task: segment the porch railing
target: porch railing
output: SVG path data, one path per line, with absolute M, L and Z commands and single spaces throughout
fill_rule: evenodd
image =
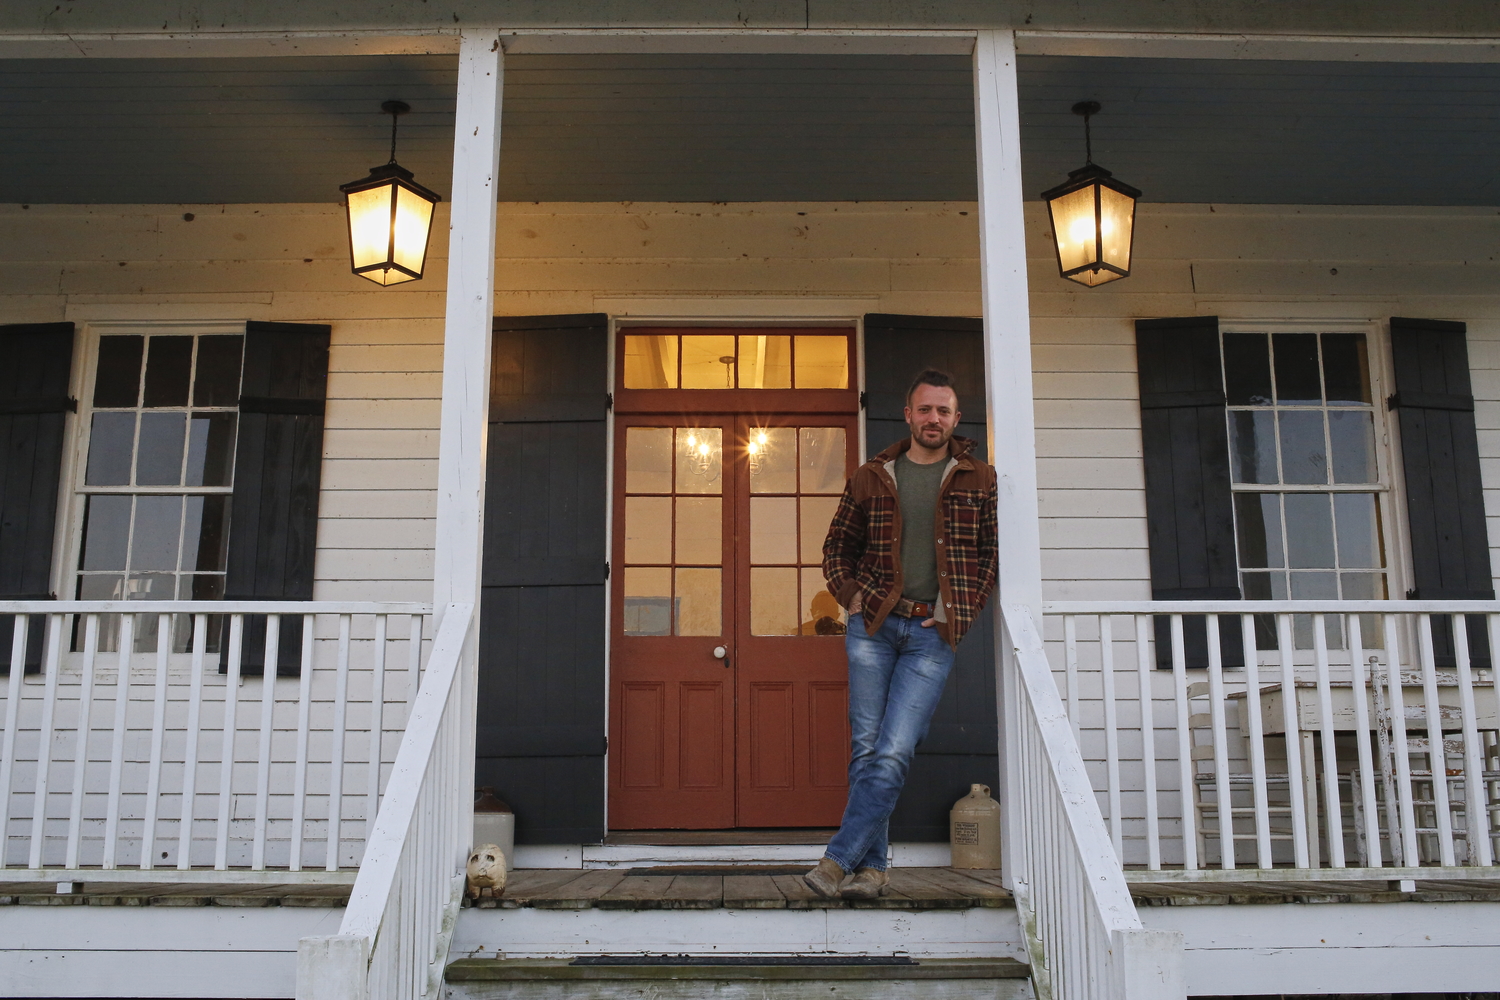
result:
M 1500 602 L 1101 602 L 1049 604 L 1044 609 L 1052 663 L 1116 852 L 1131 868 L 1225 871 L 1239 868 L 1386 869 L 1385 878 L 1405 877 L 1404 871 L 1494 866 L 1500 842 L 1500 723 L 1492 658 L 1500 651 Z
M 475 653 L 472 605 L 448 605 L 433 643 L 430 659 L 398 752 L 389 785 L 338 935 L 305 938 L 298 944 L 297 995 L 300 1000 L 409 1000 L 439 995 L 448 945 L 460 903 L 471 830 L 474 690 L 472 665 Z
M 426 605 L 311 602 L 46 602 L 0 602 L 0 634 L 9 633 L 0 746 L 0 848 L 5 866 L 49 874 L 56 871 L 123 869 L 186 873 L 196 870 L 334 870 L 358 866 L 420 675 Z
M 1009 807 L 1018 811 L 1012 825 L 1021 840 L 1008 854 L 1019 913 L 1030 952 L 1032 978 L 1039 1000 L 1080 1000 L 1084 998 L 1178 1000 L 1185 995 L 1180 934 L 1143 929 L 1098 807 L 1081 756 L 1051 674 L 1042 641 L 1024 605 L 1006 605 L 1002 613 L 1013 658 L 1018 704 L 1011 716 L 1018 730 L 1006 745 L 1017 758 L 1007 763 Z

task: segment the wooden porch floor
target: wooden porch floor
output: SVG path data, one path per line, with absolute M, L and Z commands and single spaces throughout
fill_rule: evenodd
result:
M 59 893 L 54 882 L 0 882 L 0 905 L 66 906 L 72 905 L 119 906 L 167 906 L 182 907 L 205 906 L 252 907 L 280 906 L 295 907 L 344 907 L 349 899 L 352 879 L 344 879 L 341 884 L 317 884 L 304 881 L 293 884 L 263 884 L 196 882 L 133 882 L 104 881 L 75 883 L 76 892 Z

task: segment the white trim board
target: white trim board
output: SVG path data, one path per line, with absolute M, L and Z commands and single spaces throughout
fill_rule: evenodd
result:
M 784 865 L 797 864 L 814 865 L 824 852 L 823 844 L 798 844 L 794 845 L 702 845 L 680 846 L 645 845 L 517 845 L 514 868 L 523 869 L 605 869 L 690 864 Z M 951 848 L 945 843 L 896 843 L 891 845 L 891 863 L 898 867 L 947 867 L 951 862 Z
M 624 324 L 709 322 L 722 323 L 774 321 L 779 324 L 794 324 L 806 321 L 821 323 L 833 321 L 854 323 L 867 313 L 879 311 L 880 296 L 730 296 L 692 295 L 668 297 L 597 296 L 593 301 L 594 311 L 608 314 L 617 326 Z
M 931 958 L 1007 958 L 1025 963 L 1027 955 L 1014 908 L 973 908 L 960 910 L 814 909 L 617 910 L 467 909 L 460 911 L 449 957 L 539 958 L 588 954 L 877 955 L 905 954 Z
M 1146 928 L 1183 932 L 1188 995 L 1239 995 L 1336 993 L 1461 992 L 1493 990 L 1500 961 L 1500 903 L 1486 902 L 1404 903 L 1349 903 L 1140 907 L 1139 914 Z

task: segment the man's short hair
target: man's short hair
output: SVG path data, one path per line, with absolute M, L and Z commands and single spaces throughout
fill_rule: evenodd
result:
M 930 368 L 924 370 L 917 374 L 910 385 L 906 394 L 906 404 L 910 405 L 911 399 L 918 386 L 926 385 L 949 388 L 954 391 L 956 402 L 957 396 L 953 378 L 950 374 L 940 370 Z

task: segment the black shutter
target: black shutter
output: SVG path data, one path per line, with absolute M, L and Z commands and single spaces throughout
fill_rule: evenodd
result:
M 246 327 L 224 599 L 310 601 L 313 595 L 315 549 L 331 329 L 328 325 L 251 322 Z M 265 616 L 246 616 L 240 670 L 249 675 L 265 670 Z M 302 618 L 283 617 L 276 668 L 280 675 L 296 675 L 300 668 Z M 221 639 L 221 649 L 227 654 L 227 641 Z
M 904 790 L 890 821 L 890 838 L 905 841 L 946 841 L 949 835 L 948 813 L 955 801 L 967 793 L 972 782 L 998 787 L 998 739 L 991 616 L 981 614 L 960 644 L 950 677 L 927 734 L 912 762 Z M 865 316 L 866 428 L 868 458 L 909 434 L 903 415 L 906 391 L 914 375 L 928 367 L 946 371 L 954 377 L 962 419 L 958 434 L 977 440 L 976 456 L 985 457 L 986 406 L 982 320 L 970 318 L 874 314 Z
M 491 785 L 514 808 L 519 844 L 599 842 L 604 830 L 605 718 L 606 437 L 608 321 L 603 314 L 495 318 L 484 538 L 476 767 L 478 785 Z
M 0 444 L 5 448 L 0 460 L 0 600 L 52 600 L 52 571 L 57 505 L 67 412 L 76 410 L 76 400 L 69 397 L 74 341 L 73 323 L 0 325 L 0 347 L 6 362 L 0 369 Z M 25 671 L 32 674 L 41 668 L 44 618 L 32 617 L 28 630 Z M 0 665 L 8 672 L 15 624 L 14 616 L 0 616 Z
M 1396 393 L 1388 399 L 1399 426 L 1412 554 L 1413 586 L 1407 597 L 1422 600 L 1494 600 L 1494 595 L 1469 364 L 1465 323 L 1403 318 L 1390 319 Z M 1449 619 L 1434 619 L 1435 652 L 1440 666 L 1453 666 L 1456 661 Z M 1489 666 L 1488 643 L 1480 616 L 1468 620 L 1470 643 L 1476 666 Z
M 1217 316 L 1137 320 L 1136 334 L 1151 578 L 1153 600 L 1237 600 L 1241 598 L 1235 543 L 1225 403 Z M 1207 634 L 1204 619 L 1198 615 L 1184 621 L 1185 658 L 1189 668 L 1207 666 Z M 1244 666 L 1240 618 L 1220 618 L 1222 663 L 1230 667 Z M 1168 618 L 1156 621 L 1158 666 L 1171 667 Z

